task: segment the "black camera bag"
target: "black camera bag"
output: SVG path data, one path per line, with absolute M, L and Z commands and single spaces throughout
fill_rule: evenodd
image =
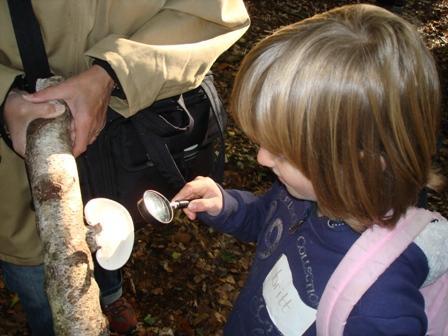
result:
M 141 220 L 136 205 L 145 190 L 154 189 L 170 198 L 188 181 L 199 175 L 210 176 L 218 181 L 222 180 L 224 160 L 224 143 L 223 134 L 226 117 L 225 111 L 214 86 L 212 75 L 207 75 L 201 86 L 184 94 L 158 101 L 130 118 L 124 118 L 112 110 L 108 111 L 108 123 L 97 139 L 77 161 L 79 170 L 82 194 L 85 202 L 94 197 L 105 197 L 118 201 L 128 209 L 137 225 Z

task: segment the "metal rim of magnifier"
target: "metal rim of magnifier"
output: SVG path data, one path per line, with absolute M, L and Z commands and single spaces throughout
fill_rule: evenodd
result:
M 174 216 L 174 212 L 171 206 L 169 200 L 165 196 L 158 192 L 154 190 L 146 190 L 143 195 L 142 199 L 138 200 L 137 207 L 142 217 L 148 222 L 156 221 L 164 224 L 168 224 L 173 220 Z M 148 209 L 150 208 L 147 200 L 154 195 L 160 199 L 165 205 L 169 215 L 167 221 L 152 215 Z

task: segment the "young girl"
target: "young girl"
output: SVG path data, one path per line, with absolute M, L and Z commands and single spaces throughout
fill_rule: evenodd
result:
M 265 195 L 257 197 L 247 192 L 222 189 L 208 178 L 199 178 L 187 184 L 173 199 L 192 199 L 185 212 L 191 220 L 200 212 L 199 219 L 218 229 L 245 241 L 257 241 L 253 266 L 225 328 L 225 335 L 314 335 L 316 312 L 321 296 L 329 278 L 345 254 L 362 232 L 375 224 L 391 228 L 415 201 L 428 180 L 439 118 L 439 81 L 433 59 L 418 34 L 410 24 L 386 10 L 370 5 L 351 5 L 332 10 L 281 29 L 258 44 L 246 57 L 237 76 L 233 93 L 232 108 L 235 120 L 251 139 L 260 146 L 257 158 L 260 164 L 270 168 L 279 179 Z M 424 301 L 418 289 L 447 269 L 447 262 L 441 251 L 447 251 L 448 226 L 434 223 L 425 230 L 378 279 L 351 311 L 344 330 L 344 335 L 424 335 L 427 328 Z M 431 234 L 439 238 L 430 242 Z

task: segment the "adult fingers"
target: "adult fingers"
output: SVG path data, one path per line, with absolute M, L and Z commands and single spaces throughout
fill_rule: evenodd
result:
M 87 145 L 90 143 L 91 135 L 91 126 L 92 128 L 91 120 L 86 118 L 78 118 L 76 121 L 75 119 L 74 134 L 73 155 L 76 157 L 83 153 L 87 149 Z
M 64 104 L 54 101 L 52 102 L 46 103 L 36 104 L 34 108 L 36 114 L 34 115 L 34 119 L 39 118 L 53 118 L 57 117 L 65 112 L 67 108 Z

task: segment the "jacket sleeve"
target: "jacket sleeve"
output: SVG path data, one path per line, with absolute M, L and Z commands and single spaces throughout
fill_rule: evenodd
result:
M 223 208 L 220 214 L 216 216 L 211 216 L 204 213 L 199 214 L 198 219 L 217 230 L 231 235 L 238 239 L 247 242 L 256 242 L 260 233 L 266 224 L 268 208 L 272 195 L 276 191 L 275 186 L 262 196 L 256 196 L 249 192 L 238 190 L 222 190 L 223 196 Z
M 84 53 L 90 57 L 107 61 L 115 72 L 126 97 L 125 101 L 113 98 L 112 106 L 126 116 L 132 115 L 139 110 L 150 105 L 156 100 L 172 96 L 193 89 L 199 85 L 207 72 L 218 57 L 242 36 L 249 26 L 250 22 L 246 9 L 242 0 L 210 0 L 206 1 L 188 0 L 168 0 L 159 12 L 146 22 L 132 36 L 108 35 Z
M 2 107 L 6 97 L 6 96 L 10 90 L 12 85 L 15 81 L 16 77 L 23 74 L 23 72 L 14 69 L 0 64 L 0 104 Z

